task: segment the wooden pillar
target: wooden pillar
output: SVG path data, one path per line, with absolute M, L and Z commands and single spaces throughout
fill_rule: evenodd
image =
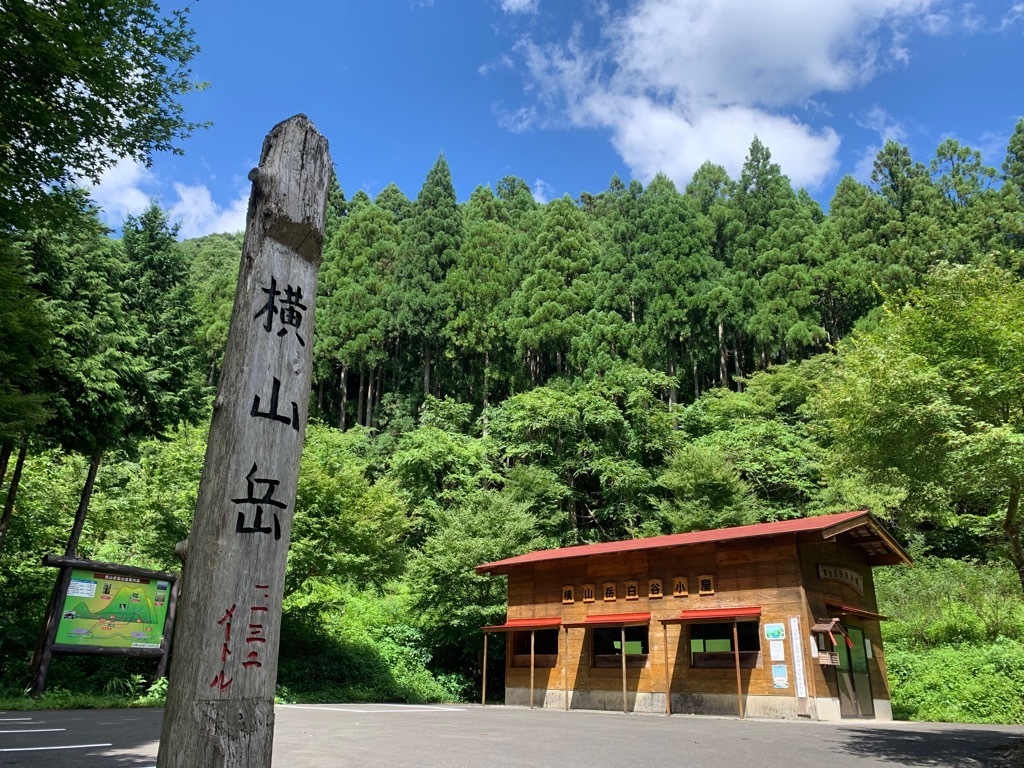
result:
M 264 140 L 259 167 L 248 174 L 252 185 L 241 263 L 225 356 L 217 392 L 182 581 L 167 701 L 157 763 L 160 768 L 271 768 L 274 724 L 274 702 L 285 572 L 310 390 L 317 277 L 322 255 L 328 182 L 332 166 L 326 141 L 303 114 L 276 125 Z
M 487 670 L 487 659 L 488 641 L 489 633 L 484 632 L 483 658 L 482 669 L 482 698 L 481 702 L 482 706 L 486 705 Z
M 662 623 L 663 631 L 663 658 L 665 670 L 665 683 L 666 697 L 665 714 L 671 715 L 671 689 L 672 677 L 671 670 L 669 666 L 668 637 L 667 624 Z
M 566 626 L 564 631 L 565 645 L 565 650 L 563 658 L 564 697 L 565 710 L 568 711 L 569 707 L 569 670 L 568 666 L 569 648 L 569 630 Z
M 535 661 L 535 629 L 531 629 L 530 650 L 530 708 L 534 708 L 534 683 Z
M 737 622 L 733 620 L 732 629 L 737 689 L 737 700 L 740 719 L 743 719 L 744 715 L 742 695 L 742 688 L 740 666 L 740 660 L 738 642 L 738 633 Z
M 623 712 L 628 712 L 627 682 L 626 665 L 626 654 L 625 625 L 621 629 L 621 648 L 620 646 L 621 656 L 622 684 L 623 704 Z

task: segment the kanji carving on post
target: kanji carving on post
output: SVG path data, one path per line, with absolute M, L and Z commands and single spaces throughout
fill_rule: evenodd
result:
M 239 510 L 236 525 L 236 533 L 257 533 L 268 534 L 273 533 L 276 541 L 281 538 L 280 522 L 277 513 L 273 512 L 273 529 L 269 525 L 263 526 L 264 505 L 286 510 L 287 505 L 273 498 L 274 492 L 280 481 L 268 478 L 256 478 L 257 464 L 253 463 L 252 468 L 246 476 L 247 490 L 247 497 L 232 499 L 234 504 L 255 505 L 255 511 L 252 526 L 245 526 L 246 516 L 244 511 Z M 254 489 L 256 484 L 263 484 L 267 486 L 265 493 L 262 497 L 256 497 Z
M 278 412 L 281 382 L 277 377 L 273 377 L 272 389 L 269 407 L 268 411 L 260 411 L 261 399 L 259 395 L 254 395 L 253 402 L 250 412 L 250 416 L 271 419 L 291 426 L 297 432 L 299 428 L 299 415 L 298 402 L 291 401 L 291 416 L 282 415 Z
M 298 332 L 303 320 L 303 312 L 309 308 L 302 303 L 303 295 L 301 286 L 287 285 L 284 291 L 284 297 L 278 303 L 278 298 L 283 293 L 277 287 L 277 278 L 272 276 L 270 288 L 263 288 L 262 291 L 268 295 L 268 299 L 261 309 L 254 315 L 254 319 L 266 314 L 264 329 L 268 332 L 272 331 L 275 318 L 279 317 L 281 326 L 276 335 L 282 337 L 286 335 L 289 327 L 294 327 L 296 337 L 300 344 L 305 347 L 305 340 Z

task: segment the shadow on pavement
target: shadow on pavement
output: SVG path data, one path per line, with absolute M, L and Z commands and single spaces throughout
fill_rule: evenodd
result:
M 838 732 L 843 742 L 834 745 L 833 750 L 853 756 L 886 761 L 905 766 L 937 766 L 953 768 L 1024 768 L 1024 737 L 1008 734 L 1004 731 L 973 728 L 933 730 L 891 729 L 850 729 L 840 728 Z

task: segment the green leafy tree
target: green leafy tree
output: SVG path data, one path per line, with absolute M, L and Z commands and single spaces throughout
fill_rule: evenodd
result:
M 481 490 L 468 496 L 458 505 L 439 513 L 436 528 L 410 563 L 407 580 L 412 591 L 414 607 L 420 612 L 423 628 L 435 651 L 436 664 L 454 670 L 473 670 L 477 664 L 477 644 L 480 626 L 500 623 L 504 620 L 506 588 L 502 580 L 475 573 L 475 566 L 541 548 L 551 543 L 538 534 L 535 519 L 521 502 L 515 502 L 505 493 Z
M 326 246 L 319 287 L 317 327 L 314 352 L 318 384 L 318 404 L 322 415 L 328 409 L 323 395 L 327 384 L 337 381 L 337 424 L 343 429 L 353 422 L 370 427 L 375 422 L 374 409 L 382 394 L 370 385 L 376 383 L 376 373 L 388 358 L 386 343 L 397 332 L 387 311 L 386 302 L 394 287 L 394 273 L 401 243 L 401 232 L 388 211 L 372 203 L 354 205 L 351 213 L 340 222 L 334 237 Z M 355 419 L 350 419 L 348 391 L 350 378 L 356 381 L 358 394 L 355 404 Z
M 196 89 L 189 66 L 198 49 L 185 10 L 165 16 L 153 0 L 100 0 L 89 2 L 9 0 L 0 16 L 0 39 L 4 40 L 0 63 L 0 174 L 0 220 L 6 225 L 45 200 L 47 188 L 63 188 L 83 177 L 94 181 L 124 156 L 145 162 L 153 151 L 176 150 L 176 142 L 189 136 L 199 125 L 185 120 L 180 98 Z
M 442 153 L 428 173 L 410 215 L 403 223 L 402 249 L 397 267 L 398 290 L 395 295 L 395 307 L 414 345 L 419 348 L 422 365 L 424 395 L 432 393 L 433 369 L 439 358 L 438 341 L 443 338 L 444 319 L 450 300 L 445 289 L 445 276 L 454 263 L 463 237 L 462 222 L 448 165 Z
M 526 256 L 530 269 L 515 294 L 513 301 L 515 319 L 513 327 L 517 351 L 527 363 L 531 381 L 536 384 L 546 380 L 549 376 L 565 372 L 573 339 L 583 331 L 583 316 L 594 303 L 593 284 L 585 278 L 592 269 L 598 256 L 597 244 L 591 234 L 584 214 L 567 197 L 553 202 L 546 207 L 543 223 Z
M 181 245 L 189 265 L 189 280 L 194 301 L 193 310 L 197 323 L 195 345 L 207 372 L 206 381 L 208 386 L 216 385 L 225 350 L 235 296 L 243 244 L 243 234 L 215 234 L 184 241 Z
M 902 302 L 891 301 L 874 329 L 853 335 L 842 349 L 836 382 L 816 395 L 816 406 L 825 416 L 840 462 L 862 469 L 881 482 L 908 488 L 906 513 L 942 526 L 966 525 L 985 518 L 993 526 L 992 539 L 1014 564 L 1024 590 L 1024 557 L 1019 506 L 1024 469 L 1024 426 L 1020 405 L 1024 396 L 1024 329 L 1019 308 L 1024 300 L 1024 284 L 997 267 L 981 265 L 940 267 Z
M 125 261 L 125 272 L 120 285 L 126 311 L 132 314 L 139 334 L 133 352 L 144 361 L 143 375 L 134 380 L 136 416 L 130 428 L 139 439 L 160 436 L 169 428 L 181 422 L 195 422 L 203 409 L 202 376 L 195 341 L 198 327 L 193 310 L 195 301 L 188 275 L 188 262 L 176 239 L 178 227 L 170 224 L 164 211 L 154 204 L 137 217 L 130 215 L 124 224 L 121 244 Z
M 5 339 L 0 351 L 0 440 L 9 456 L 12 441 L 32 432 L 49 417 L 41 391 L 38 370 L 49 340 L 50 330 L 39 293 L 31 284 L 24 243 L 8 241 L 0 238 L 0 338 Z M 4 471 L 0 471 L 1 484 Z
M 1003 181 L 1011 183 L 1019 195 L 1024 196 L 1024 118 L 1020 118 L 1017 122 L 1008 144 L 1004 161 L 1002 165 Z
M 465 210 L 467 230 L 454 264 L 445 277 L 445 291 L 450 298 L 446 330 L 449 357 L 462 369 L 462 381 L 475 383 L 474 389 L 479 391 L 479 404 L 486 420 L 495 381 L 495 363 L 506 362 L 510 354 L 507 338 L 507 317 L 509 298 L 514 288 L 513 233 L 504 207 L 488 188 L 480 188 L 474 192 Z

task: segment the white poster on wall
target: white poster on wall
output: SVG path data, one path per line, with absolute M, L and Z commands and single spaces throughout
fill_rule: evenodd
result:
M 790 629 L 790 637 L 792 645 L 792 649 L 795 683 L 798 698 L 806 698 L 807 694 L 806 679 L 804 667 L 803 651 L 801 641 L 800 622 L 799 617 L 789 617 Z
M 785 661 L 785 646 L 784 641 L 780 640 L 769 640 L 770 650 L 770 657 L 771 661 Z

